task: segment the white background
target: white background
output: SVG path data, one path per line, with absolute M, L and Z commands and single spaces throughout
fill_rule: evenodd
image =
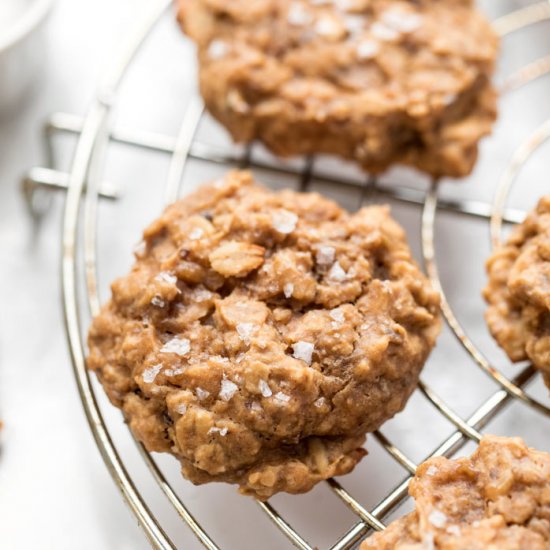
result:
M 60 201 L 56 201 L 49 215 L 37 226 L 32 225 L 19 191 L 19 180 L 26 169 L 44 162 L 40 140 L 41 122 L 53 111 L 83 114 L 91 101 L 101 68 L 109 59 L 129 25 L 138 15 L 140 2 L 129 0 L 59 0 L 48 27 L 48 60 L 32 94 L 8 113 L 0 114 L 0 415 L 5 422 L 0 459 L 0 546 L 7 549 L 136 549 L 148 547 L 143 536 L 125 507 L 100 458 L 83 415 L 71 372 L 62 323 L 59 281 Z M 175 134 L 187 99 L 194 86 L 194 52 L 167 16 L 138 61 L 122 91 L 117 120 L 122 124 Z M 122 150 L 112 154 L 105 176 L 120 186 L 125 195 L 119 206 L 105 205 L 100 238 L 102 261 L 101 285 L 104 297 L 110 279 L 125 272 L 132 261 L 129 252 L 144 224 L 159 212 L 168 159 Z M 437 228 L 440 267 L 450 302 L 476 342 L 511 377 L 515 371 L 493 345 L 482 320 L 483 305 L 478 293 L 484 284 L 483 261 L 489 251 L 486 224 L 444 214 Z M 180 479 L 174 462 L 165 457 L 160 461 L 179 493 L 223 548 L 287 548 L 288 544 L 250 500 L 236 496 L 232 487 L 211 486 L 195 488 Z M 483 144 L 483 160 L 468 183 L 444 183 L 444 195 L 489 200 L 505 164 L 521 141 L 550 114 L 548 77 L 501 101 L 501 118 L 493 137 Z M 464 416 L 497 389 L 474 366 L 446 331 L 425 370 L 425 379 Z M 326 488 L 322 485 L 308 495 L 298 497 L 278 496 L 273 503 L 315 546 L 327 547 L 356 520 Z M 416 461 L 452 430 L 419 395 L 415 395 L 404 413 L 385 427 L 384 432 Z M 341 482 L 365 505 L 374 506 L 404 475 L 370 438 L 367 447 L 370 453 L 359 469 Z M 199 548 L 187 529 L 168 510 L 161 496 L 150 484 L 116 411 L 105 405 L 105 411 L 124 456 L 179 548 Z M 524 436 L 529 443 L 548 450 L 548 420 L 521 405 L 514 405 L 490 426 L 489 432 Z M 548 190 L 546 148 L 528 165 L 511 199 L 515 207 L 531 207 L 539 195 Z M 505 63 L 501 74 L 550 49 L 546 26 L 540 26 L 528 41 L 525 34 L 504 43 Z M 396 205 L 393 212 L 408 230 L 414 250 L 418 254 L 418 210 Z M 195 183 L 210 176 L 202 166 L 192 166 L 188 177 Z M 521 2 L 485 0 L 484 6 L 502 11 Z M 207 140 L 224 142 L 225 137 L 211 124 L 202 132 Z M 351 194 L 318 186 L 353 207 L 355 199 Z M 62 166 L 69 165 L 71 140 L 61 140 Z M 547 391 L 538 382 L 531 391 L 548 404 Z M 411 178 L 408 173 L 397 171 L 392 177 Z

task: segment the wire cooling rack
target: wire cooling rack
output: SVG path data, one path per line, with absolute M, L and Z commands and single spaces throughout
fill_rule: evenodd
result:
M 347 187 L 358 190 L 359 206 L 375 196 L 415 206 L 421 211 L 421 250 L 427 274 L 442 296 L 443 313 L 448 325 L 475 365 L 491 379 L 497 390 L 466 418 L 460 415 L 425 382 L 420 382 L 418 391 L 431 404 L 433 411 L 451 423 L 454 431 L 425 456 L 451 456 L 470 441 L 479 442 L 482 428 L 513 400 L 518 400 L 541 415 L 550 418 L 550 407 L 525 391 L 525 386 L 537 373 L 528 364 L 513 378 L 508 377 L 489 360 L 468 336 L 448 301 L 439 276 L 434 229 L 438 212 L 445 209 L 465 218 L 489 220 L 493 247 L 499 243 L 503 224 L 520 222 L 524 216 L 524 211 L 506 207 L 509 192 L 521 169 L 534 152 L 550 137 L 550 120 L 541 125 L 517 151 L 504 171 L 493 203 L 477 200 L 446 200 L 439 197 L 437 181 L 425 187 L 381 184 L 375 177 L 365 177 L 363 181 L 331 176 L 319 170 L 315 157 L 307 158 L 300 169 L 286 163 L 272 163 L 253 158 L 254 144 L 238 154 L 232 149 L 208 145 L 195 137 L 204 115 L 202 103 L 196 98 L 189 102 L 177 136 L 113 126 L 111 122 L 112 106 L 127 69 L 156 24 L 169 8 L 169 0 L 161 0 L 153 3 L 112 64 L 92 105 L 84 118 L 62 113 L 51 116 L 45 127 L 48 167 L 32 169 L 22 185 L 31 213 L 38 219 L 50 202 L 43 190 L 66 191 L 62 240 L 62 286 L 66 331 L 80 397 L 95 440 L 109 472 L 154 548 L 176 548 L 177 544 L 168 535 L 129 472 L 100 409 L 95 386 L 85 368 L 86 311 L 94 316 L 99 310 L 97 263 L 98 205 L 102 199 L 118 200 L 116 189 L 100 180 L 109 148 L 115 142 L 142 150 L 170 155 L 170 166 L 165 192 L 165 203 L 178 198 L 188 161 L 193 160 L 224 168 L 249 166 L 279 177 L 293 177 L 301 190 L 309 190 L 313 180 L 332 186 Z M 351 549 L 371 531 L 384 529 L 384 521 L 407 497 L 408 484 L 418 465 L 400 447 L 379 431 L 372 435 L 404 472 L 402 480 L 373 507 L 367 508 L 335 479 L 327 480 L 328 486 L 354 514 L 356 520 L 342 536 L 335 535 L 332 550 Z M 136 441 L 139 451 L 152 476 L 173 508 L 205 547 L 212 550 L 223 547 L 223 542 L 216 543 L 206 529 L 196 519 L 166 477 L 156 460 Z M 495 21 L 496 30 L 503 36 L 550 19 L 550 2 L 535 2 Z M 506 79 L 501 88 L 506 94 L 550 72 L 549 55 L 524 66 Z M 315 548 L 271 504 L 257 502 L 260 508 L 295 547 L 306 550 Z M 79 139 L 69 173 L 56 170 L 53 140 L 57 134 L 73 134 Z

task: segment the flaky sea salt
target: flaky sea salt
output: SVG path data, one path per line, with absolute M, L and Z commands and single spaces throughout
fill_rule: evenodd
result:
M 398 31 L 380 22 L 375 22 L 370 28 L 371 34 L 376 38 L 383 41 L 392 41 L 398 39 L 400 35 Z
M 208 290 L 199 288 L 195 291 L 194 296 L 196 301 L 199 302 L 203 302 L 210 299 L 212 297 L 212 293 Z
M 331 37 L 338 36 L 341 31 L 341 27 L 338 22 L 332 17 L 324 16 L 319 18 L 314 27 L 317 34 L 327 37 Z
M 161 282 L 162 282 L 173 285 L 177 283 L 177 279 L 178 280 L 176 276 L 167 272 L 163 271 L 158 274 L 155 278 L 156 281 Z
M 457 536 L 460 536 L 461 532 L 461 530 L 459 526 L 455 525 L 451 525 L 447 527 L 446 531 L 450 534 Z
M 423 19 L 421 15 L 413 13 L 408 13 L 399 9 L 391 8 L 382 13 L 381 19 L 385 25 L 401 33 L 410 33 L 419 29 L 423 23 Z
M 365 60 L 374 58 L 378 54 L 380 50 L 380 46 L 376 41 L 370 40 L 363 40 L 357 45 L 356 50 L 357 58 L 360 60 Z
M 201 400 L 201 401 L 207 398 L 210 394 L 210 392 L 199 387 L 198 386 L 195 390 L 195 392 L 199 400 Z
M 238 386 L 233 382 L 224 378 L 221 382 L 221 388 L 219 394 L 220 399 L 225 401 L 229 401 L 238 390 Z
M 299 360 L 303 361 L 309 365 L 311 365 L 312 360 L 312 356 L 314 349 L 314 344 L 307 342 L 302 341 L 298 341 L 292 345 L 293 351 L 293 357 Z
M 159 352 L 164 353 L 174 353 L 181 356 L 185 356 L 190 350 L 190 343 L 189 339 L 176 337 L 165 343 Z
M 143 371 L 142 377 L 144 382 L 147 383 L 153 383 L 156 377 L 162 368 L 162 364 L 158 364 L 147 368 Z
M 249 343 L 253 332 L 254 332 L 257 326 L 252 323 L 239 323 L 236 327 L 237 332 L 241 340 L 246 343 Z
M 268 397 L 272 396 L 272 391 L 270 387 L 266 381 L 262 379 L 259 382 L 258 386 L 261 393 L 263 397 Z
M 261 405 L 257 402 L 252 402 L 250 405 L 251 410 L 258 412 L 260 412 L 263 410 Z
M 208 434 L 218 433 L 223 437 L 224 435 L 225 437 L 228 432 L 228 428 L 226 427 L 220 428 L 216 427 L 212 427 L 208 430 Z
M 163 374 L 168 377 L 176 376 L 183 373 L 185 369 L 181 367 L 174 369 L 168 369 L 164 370 Z
M 161 308 L 165 306 L 165 301 L 159 296 L 155 295 L 151 300 L 151 304 L 157 307 L 161 307 Z
M 292 297 L 294 290 L 294 286 L 292 283 L 288 283 L 286 284 L 285 284 L 283 289 L 285 297 L 288 299 Z
M 301 4 L 297 2 L 293 2 L 290 6 L 287 15 L 287 19 L 290 24 L 296 26 L 303 26 L 308 24 L 312 22 L 312 17 L 308 10 Z
M 332 309 L 329 313 L 330 317 L 337 323 L 341 324 L 345 321 L 345 317 L 343 312 L 341 308 L 334 308 L 336 309 Z
M 320 397 L 314 402 L 314 406 L 318 408 L 319 408 L 323 407 L 326 403 L 326 399 L 324 397 Z
M 176 406 L 176 412 L 181 415 L 184 415 L 187 411 L 187 406 L 185 403 L 181 403 Z
M 280 233 L 285 234 L 289 234 L 293 232 L 296 227 L 298 220 L 298 216 L 292 212 L 284 209 L 276 210 L 272 215 L 272 219 L 273 227 Z
M 347 277 L 346 273 L 343 269 L 337 260 L 332 266 L 330 270 L 328 275 L 329 279 L 336 282 L 340 282 L 344 281 Z
M 227 55 L 229 49 L 227 43 L 218 39 L 214 39 L 210 44 L 208 48 L 208 56 L 212 59 L 216 60 L 221 59 Z
M 330 265 L 334 262 L 335 254 L 335 248 L 328 246 L 320 246 L 316 254 L 316 262 L 320 265 Z
M 437 509 L 433 509 L 435 510 L 432 510 L 428 517 L 429 522 L 433 525 L 438 528 L 442 528 L 447 522 L 447 516 L 443 513 Z
M 273 399 L 277 402 L 281 404 L 288 403 L 290 400 L 290 396 L 287 395 L 282 392 L 277 392 L 273 397 Z
M 204 230 L 200 227 L 196 227 L 191 230 L 189 234 L 189 238 L 192 240 L 197 240 L 201 238 L 204 234 Z
M 426 473 L 428 476 L 433 476 L 438 472 L 437 468 L 433 465 L 430 465 L 427 470 Z

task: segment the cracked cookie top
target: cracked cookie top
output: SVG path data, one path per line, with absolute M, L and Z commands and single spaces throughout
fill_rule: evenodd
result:
M 411 257 L 403 231 L 390 217 L 388 207 L 371 206 L 351 215 L 320 195 L 284 191 L 275 193 L 256 185 L 248 172 L 234 172 L 168 207 L 146 230 L 131 273 L 112 284 L 112 297 L 90 329 L 88 366 L 97 373 L 112 402 L 123 409 L 132 429 L 150 450 L 173 452 L 181 461 L 185 476 L 198 483 L 217 479 L 240 484 L 242 491 L 265 499 L 276 491 L 300 492 L 309 489 L 317 480 L 350 470 L 363 453 L 360 449 L 364 435 L 401 410 L 416 384 L 421 369 L 439 331 L 439 298 Z

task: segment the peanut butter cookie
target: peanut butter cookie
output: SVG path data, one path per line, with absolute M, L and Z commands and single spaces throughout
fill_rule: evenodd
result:
M 401 519 L 395 521 L 384 531 L 366 539 L 361 546 L 361 550 L 424 550 L 548 550 L 550 546 L 550 454 L 529 449 L 521 439 L 489 436 L 482 439 L 479 447 L 471 457 L 452 460 L 441 458 L 430 459 L 419 467 L 409 489 L 411 495 L 416 501 L 415 511 Z
M 235 172 L 168 207 L 159 219 L 147 227 L 131 273 L 112 284 L 112 298 L 92 324 L 89 337 L 88 367 L 96 372 L 113 404 L 121 408 L 132 430 L 150 451 L 172 452 L 181 462 L 183 475 L 195 483 L 222 481 L 239 484 L 241 492 L 264 500 L 278 491 L 305 492 L 320 480 L 349 472 L 366 452 L 361 448 L 366 432 L 374 430 L 404 407 L 439 331 L 439 298 L 412 259 L 403 231 L 391 218 L 386 207 L 372 206 L 351 215 L 317 194 L 301 194 L 288 190 L 275 193 L 256 185 L 248 172 Z
M 489 22 L 478 12 L 471 0 L 334 0 L 178 0 L 180 22 L 184 30 L 198 44 L 201 91 L 208 109 L 240 143 L 258 139 L 280 156 L 323 153 L 333 154 L 359 162 L 365 170 L 375 174 L 396 163 L 408 164 L 435 176 L 459 177 L 469 174 L 476 162 L 479 138 L 489 133 L 496 114 L 496 98 L 491 82 L 498 42 Z
M 550 388 L 550 195 L 541 199 L 535 211 L 529 214 L 523 223 L 515 227 L 508 241 L 493 253 L 486 264 L 490 282 L 484 290 L 484 296 L 489 305 L 486 314 L 486 319 L 492 335 L 513 361 L 529 360 L 542 371 L 546 383 Z

